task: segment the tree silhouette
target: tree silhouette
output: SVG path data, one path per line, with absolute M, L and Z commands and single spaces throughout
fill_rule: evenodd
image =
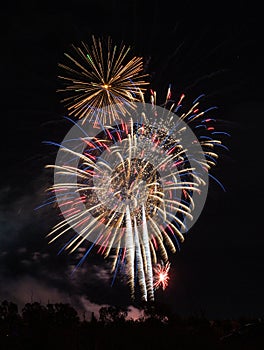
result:
M 7 336 L 17 334 L 19 328 L 21 324 L 21 318 L 18 312 L 18 308 L 16 304 L 15 303 L 5 300 L 1 303 L 0 308 L 0 335 L 2 335 Z
M 55 304 L 48 304 L 47 307 L 48 314 L 49 320 L 53 325 L 54 327 L 59 328 L 71 328 L 75 327 L 79 324 L 80 320 L 76 310 L 69 304 L 57 303 Z
M 128 309 L 115 306 L 111 306 L 107 307 L 104 307 L 100 308 L 99 313 L 100 316 L 99 319 L 103 324 L 108 324 L 113 322 L 117 324 L 124 323 L 128 314 Z
M 34 302 L 32 303 L 26 303 L 22 310 L 22 317 L 28 333 L 40 336 L 42 334 L 47 333 L 47 331 L 50 325 L 49 321 L 48 312 L 47 308 L 39 303 L 38 302 Z
M 69 304 L 58 303 L 54 304 L 49 303 L 45 306 L 37 302 L 25 304 L 22 310 L 22 318 L 19 314 L 17 304 L 4 300 L 0 305 L 0 350 L 32 350 L 37 348 L 75 350 L 84 350 L 119 349 L 124 348 L 124 339 L 129 340 L 125 344 L 125 349 L 149 349 L 164 348 L 168 339 L 176 339 L 175 349 L 188 349 L 243 350 L 264 350 L 264 319 L 256 320 L 246 318 L 242 320 L 208 320 L 203 313 L 194 314 L 185 317 L 172 314 L 168 306 L 158 302 L 149 302 L 139 305 L 145 316 L 138 320 L 128 319 L 128 308 L 113 306 L 102 307 L 99 311 L 100 316 L 98 322 L 93 313 L 89 322 L 85 319 L 80 321 L 77 311 Z
M 142 305 L 142 308 L 144 312 L 144 320 L 150 323 L 163 324 L 168 323 L 171 319 L 172 321 L 173 316 L 169 307 L 162 303 L 156 302 L 147 302 Z

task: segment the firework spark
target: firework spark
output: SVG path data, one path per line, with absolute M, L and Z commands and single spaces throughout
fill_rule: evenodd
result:
M 61 101 L 68 107 L 69 114 L 84 120 L 83 123 L 87 119 L 92 120 L 95 114 L 99 118 L 98 110 L 102 110 L 100 116 L 100 122 L 109 124 L 114 120 L 119 118 L 120 112 L 122 116 L 128 112 L 127 105 L 132 106 L 134 102 L 141 101 L 143 92 L 146 91 L 144 87 L 147 83 L 144 79 L 147 75 L 143 73 L 143 61 L 142 57 L 133 57 L 129 60 L 130 47 L 122 46 L 113 46 L 110 37 L 105 41 L 97 39 L 93 36 L 91 48 L 86 43 L 82 43 L 82 47 L 77 47 L 73 46 L 73 54 L 64 53 L 71 63 L 70 65 L 58 64 L 64 71 L 64 75 L 58 77 L 65 83 L 66 88 L 57 90 L 66 93 L 66 97 Z
M 88 120 L 80 125 L 76 123 L 59 147 L 56 164 L 47 166 L 55 169 L 54 185 L 50 189 L 53 197 L 48 202 L 56 202 L 64 219 L 56 225 L 48 235 L 51 243 L 73 229 L 77 234 L 63 246 L 67 252 L 74 252 L 86 239 L 99 248 L 98 253 L 112 259 L 112 272 L 117 273 L 124 264 L 133 299 L 138 285 L 143 300 L 154 300 L 154 292 L 160 285 L 164 290 L 168 282 L 169 252 L 176 253 L 184 239 L 184 235 L 199 217 L 206 198 L 208 182 L 208 174 L 212 166 L 216 165 L 218 155 L 215 149 L 223 144 L 215 135 L 219 136 L 214 127 L 215 120 L 207 115 L 213 109 L 199 110 L 200 98 L 196 99 L 189 110 L 178 117 L 175 113 L 179 113 L 184 95 L 177 104 L 170 100 L 169 88 L 165 105 L 170 107 L 165 109 L 155 105 L 155 93 L 152 91 L 151 104 L 141 103 L 128 107 L 128 117 L 119 118 L 110 126 L 96 125 Z M 190 128 L 189 124 L 193 124 L 198 137 Z M 156 265 L 160 258 L 166 265 Z M 164 276 L 160 274 L 157 280 L 157 273 L 164 271 Z M 112 112 L 107 108 L 106 115 Z
M 168 285 L 169 279 L 170 279 L 168 274 L 170 267 L 170 263 L 168 262 L 164 265 L 163 260 L 160 264 L 156 264 L 153 269 L 154 273 L 154 285 L 153 285 L 155 289 L 162 287 L 163 290 L 165 290 Z

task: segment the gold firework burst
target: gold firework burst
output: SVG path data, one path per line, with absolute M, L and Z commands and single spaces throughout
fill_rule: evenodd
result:
M 65 88 L 57 90 L 66 93 L 66 97 L 61 101 L 65 104 L 69 111 L 69 115 L 77 117 L 85 122 L 87 118 L 91 121 L 96 121 L 98 117 L 102 123 L 106 124 L 120 118 L 120 114 L 123 115 L 128 112 L 127 106 L 133 106 L 134 102 L 142 101 L 143 92 L 145 91 L 144 86 L 148 84 L 144 79 L 148 75 L 143 73 L 143 57 L 133 57 L 129 59 L 128 55 L 131 49 L 123 45 L 113 45 L 110 36 L 104 41 L 92 36 L 92 44 L 90 49 L 86 43 L 82 42 L 82 47 L 75 47 L 73 44 L 73 55 L 65 54 L 72 65 L 59 64 L 65 74 L 59 77 L 65 84 Z

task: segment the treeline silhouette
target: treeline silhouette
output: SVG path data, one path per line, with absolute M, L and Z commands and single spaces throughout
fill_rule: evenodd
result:
M 135 320 L 129 317 L 129 309 L 116 306 L 101 307 L 98 318 L 92 313 L 88 320 L 84 314 L 81 318 L 71 304 L 59 303 L 43 305 L 38 302 L 26 303 L 20 313 L 17 305 L 11 301 L 3 300 L 0 305 L 0 350 L 11 350 L 52 349 L 75 350 L 126 349 L 162 349 L 169 346 L 176 350 L 202 349 L 219 350 L 223 349 L 242 350 L 264 349 L 264 319 L 257 319 L 241 318 L 237 320 L 208 320 L 202 312 L 197 315 L 191 315 L 187 317 L 183 317 L 176 314 L 172 314 L 167 306 L 157 303 L 145 303 L 140 306 L 143 316 Z

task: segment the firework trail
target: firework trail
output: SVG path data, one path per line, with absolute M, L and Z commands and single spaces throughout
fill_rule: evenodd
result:
M 99 254 L 112 259 L 112 271 L 116 274 L 125 265 L 127 280 L 131 290 L 131 297 L 134 298 L 138 287 L 142 300 L 154 300 L 154 292 L 160 285 L 164 290 L 168 284 L 169 252 L 176 253 L 184 239 L 184 235 L 196 221 L 202 210 L 207 194 L 209 170 L 215 165 L 218 155 L 215 149 L 223 143 L 213 135 L 219 135 L 212 126 L 215 121 L 207 115 L 212 109 L 199 111 L 200 98 L 196 99 L 188 111 L 177 116 L 175 112 L 179 113 L 184 95 L 177 104 L 171 101 L 169 88 L 165 105 L 170 108 L 161 108 L 155 104 L 155 94 L 152 90 L 151 103 L 136 103 L 132 106 L 127 106 L 127 116 L 119 117 L 111 126 L 95 123 L 93 119 L 84 123 L 76 122 L 61 144 L 56 144 L 59 148 L 55 165 L 46 166 L 54 169 L 54 185 L 50 188 L 51 198 L 48 202 L 56 202 L 64 219 L 55 226 L 48 235 L 51 243 L 73 229 L 77 234 L 64 246 L 65 250 L 72 253 L 86 240 L 92 242 Z M 202 126 L 203 133 L 197 136 L 188 125 Z M 158 264 L 158 260 L 163 261 L 162 265 Z M 112 112 L 107 108 L 106 114 Z
M 123 45 L 117 46 L 112 44 L 111 37 L 104 41 L 93 36 L 91 48 L 84 42 L 81 47 L 73 47 L 73 54 L 64 53 L 69 61 L 69 65 L 63 64 L 58 65 L 63 71 L 63 75 L 58 77 L 65 83 L 65 88 L 57 90 L 63 92 L 66 96 L 62 101 L 68 108 L 70 115 L 83 119 L 83 123 L 88 118 L 89 120 L 94 119 L 94 115 L 98 115 L 98 110 L 103 109 L 100 116 L 101 122 L 105 124 L 111 122 L 119 117 L 119 113 L 124 114 L 128 112 L 127 105 L 131 106 L 135 101 L 141 101 L 143 92 L 145 91 L 144 87 L 147 83 L 144 79 L 147 75 L 143 73 L 143 59 L 140 57 L 133 57 L 129 59 L 130 48 Z

